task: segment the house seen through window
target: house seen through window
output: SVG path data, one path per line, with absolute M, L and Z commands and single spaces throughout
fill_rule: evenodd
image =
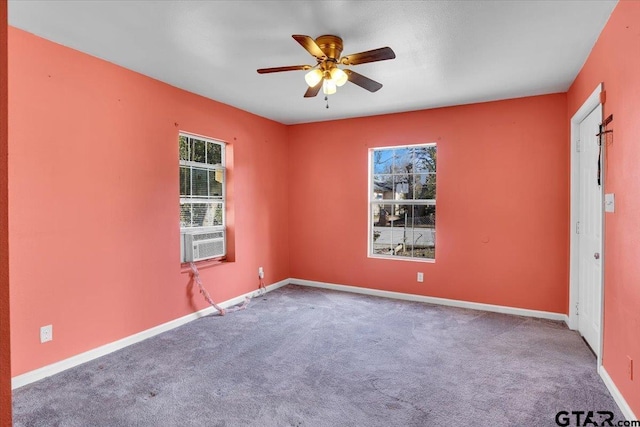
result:
M 179 169 L 180 200 L 181 260 L 185 262 L 221 257 L 226 254 L 225 225 L 225 143 L 204 137 L 180 133 L 179 140 L 180 171 Z
M 435 229 L 436 211 L 436 160 L 437 148 L 435 143 L 417 145 L 370 149 L 370 182 L 369 203 L 370 207 L 369 226 L 369 256 L 380 257 L 422 259 L 435 259 L 436 237 Z

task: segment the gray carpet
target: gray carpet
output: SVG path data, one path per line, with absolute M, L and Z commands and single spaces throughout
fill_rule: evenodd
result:
M 18 389 L 14 394 L 14 426 L 349 426 L 554 426 L 557 411 L 613 411 L 617 420 L 624 419 L 596 372 L 596 359 L 576 332 L 557 322 L 365 296 L 289 285 L 252 301 L 248 309 L 221 317 L 206 317 L 65 372 Z

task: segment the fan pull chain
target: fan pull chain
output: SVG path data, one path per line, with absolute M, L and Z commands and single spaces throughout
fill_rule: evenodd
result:
M 324 100 L 326 101 L 326 109 L 329 109 L 328 96 L 325 96 Z

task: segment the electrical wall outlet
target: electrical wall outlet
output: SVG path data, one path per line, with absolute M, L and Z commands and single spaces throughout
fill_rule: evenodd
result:
M 53 338 L 52 325 L 48 325 L 40 328 L 40 339 L 41 343 L 46 343 L 44 342 L 52 341 Z
M 628 361 L 627 366 L 627 372 L 629 379 L 629 380 L 633 381 L 633 359 L 629 356 L 627 356 Z
M 264 277 L 264 272 L 263 267 L 259 267 L 258 270 L 258 277 L 261 279 L 265 278 Z
M 418 272 L 417 275 L 417 282 L 424 282 L 424 277 L 423 272 Z

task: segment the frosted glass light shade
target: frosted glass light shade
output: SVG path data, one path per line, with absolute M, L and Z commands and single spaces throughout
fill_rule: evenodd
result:
M 332 79 L 338 87 L 342 86 L 343 85 L 347 82 L 348 78 L 347 74 L 342 70 L 336 67 L 332 69 L 330 73 Z
M 326 95 L 330 95 L 336 93 L 336 89 L 337 90 L 335 81 L 331 79 L 324 79 L 323 84 L 323 93 Z
M 321 81 L 323 77 L 323 72 L 319 69 L 313 69 L 305 75 L 305 80 L 309 87 L 314 87 Z

